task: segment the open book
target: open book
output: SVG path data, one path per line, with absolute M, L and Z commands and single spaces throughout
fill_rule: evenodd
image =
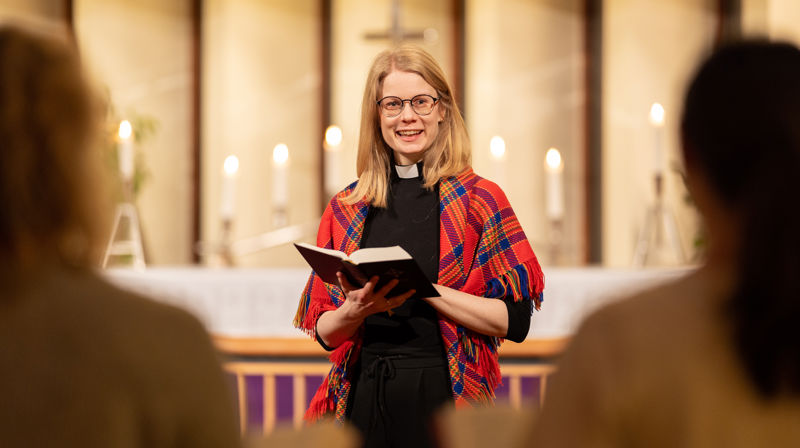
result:
M 379 289 L 391 280 L 397 278 L 399 282 L 386 297 L 391 297 L 405 292 L 411 289 L 416 289 L 415 297 L 438 297 L 439 294 L 413 258 L 403 249 L 399 246 L 360 249 L 348 256 L 343 252 L 331 249 L 321 248 L 305 243 L 295 243 L 295 246 L 315 272 L 323 281 L 338 286 L 337 271 L 342 271 L 350 283 L 357 286 L 362 286 L 373 276 L 378 276 L 379 280 L 375 290 Z

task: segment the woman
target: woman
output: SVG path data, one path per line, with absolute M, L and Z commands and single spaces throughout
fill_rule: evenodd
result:
M 719 50 L 702 65 L 688 90 L 682 122 L 683 150 L 689 188 L 704 218 L 710 240 L 705 265 L 682 280 L 604 309 L 588 319 L 574 338 L 549 389 L 545 406 L 527 447 L 595 447 L 705 447 L 800 446 L 800 281 L 800 215 L 796 196 L 800 189 L 800 50 L 788 44 L 743 42 Z
M 498 186 L 474 174 L 470 167 L 470 145 L 463 120 L 439 64 L 419 47 L 403 46 L 378 54 L 369 73 L 364 93 L 357 167 L 358 181 L 338 193 L 330 202 L 323 215 L 316 244 L 350 253 L 360 248 L 400 245 L 417 260 L 442 297 L 415 297 L 412 290 L 393 297 L 386 296 L 395 283 L 374 291 L 375 278 L 359 289 L 340 276 L 340 287 L 324 284 L 313 272 L 303 293 L 295 323 L 329 349 L 334 366 L 312 401 L 306 417 L 313 420 L 331 412 L 339 422 L 347 419 L 362 431 L 367 446 L 430 446 L 430 417 L 435 409 L 447 403 L 475 405 L 492 402 L 500 377 L 497 352 L 501 337 L 522 342 L 528 333 L 532 309 L 540 306 L 544 275 L 506 198 Z
M 61 32 L 20 27 L 3 23 L 0 27 L 0 202 L 0 363 L 0 447 L 235 447 L 240 444 L 232 403 L 216 354 L 202 325 L 188 313 L 115 288 L 102 279 L 95 270 L 110 221 L 100 193 L 107 190 L 99 180 L 101 157 L 97 138 L 103 122 L 103 112 L 84 75 L 77 52 Z

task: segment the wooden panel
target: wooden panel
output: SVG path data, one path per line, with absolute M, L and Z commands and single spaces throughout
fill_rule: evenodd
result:
M 213 337 L 215 343 L 218 349 L 225 354 L 238 356 L 279 357 L 327 357 L 328 353 L 315 341 L 308 339 L 266 338 L 237 338 L 217 335 Z M 507 342 L 502 345 L 499 352 L 501 358 L 548 358 L 558 356 L 567 344 L 569 338 L 554 338 L 552 339 L 530 339 L 520 343 Z

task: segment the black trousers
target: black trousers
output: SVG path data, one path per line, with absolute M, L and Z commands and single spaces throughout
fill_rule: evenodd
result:
M 374 353 L 365 348 L 361 353 L 360 370 L 351 392 L 346 415 L 349 420 L 362 434 L 365 447 L 435 447 L 432 426 L 432 415 L 446 404 L 452 404 L 452 393 L 445 355 L 437 356 L 410 353 L 396 354 Z

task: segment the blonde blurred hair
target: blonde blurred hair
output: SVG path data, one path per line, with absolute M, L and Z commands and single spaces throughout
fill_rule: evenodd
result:
M 439 100 L 436 107 L 443 109 L 443 120 L 440 124 L 437 138 L 423 156 L 425 187 L 432 188 L 442 178 L 459 174 L 471 166 L 471 146 L 463 119 L 442 69 L 433 57 L 419 46 L 403 45 L 383 52 L 376 56 L 368 75 L 363 98 L 357 161 L 358 182 L 355 188 L 345 199 L 346 204 L 363 200 L 377 207 L 386 207 L 390 170 L 393 162 L 393 153 L 382 137 L 378 101 L 381 97 L 384 78 L 393 71 L 413 72 L 419 75 L 436 90 Z
M 97 261 L 108 221 L 106 193 L 98 142 L 102 113 L 102 104 L 87 80 L 76 49 L 64 29 L 6 22 L 0 24 L 0 152 L 0 266 L 4 274 L 11 276 L 55 263 L 87 268 Z

